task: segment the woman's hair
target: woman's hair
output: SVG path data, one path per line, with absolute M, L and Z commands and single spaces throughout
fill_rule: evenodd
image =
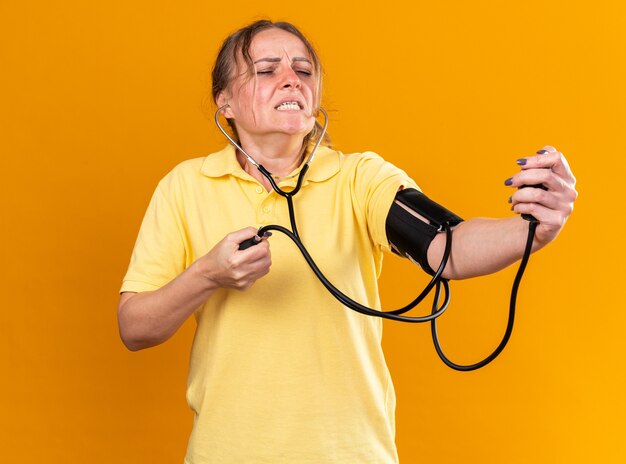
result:
M 236 31 L 226 38 L 220 49 L 212 71 L 212 93 L 213 99 L 217 104 L 217 99 L 220 93 L 228 88 L 237 71 L 239 57 L 243 58 L 248 76 L 254 76 L 254 64 L 250 52 L 250 46 L 255 36 L 260 32 L 271 29 L 280 29 L 292 34 L 301 40 L 310 55 L 316 80 L 316 100 L 314 104 L 315 114 L 320 105 L 322 86 L 322 68 L 320 60 L 314 48 L 308 40 L 293 24 L 286 22 L 274 22 L 267 20 L 259 20 Z M 314 127 L 310 133 L 305 136 L 304 147 L 312 140 L 316 140 L 321 132 L 321 125 L 316 121 Z M 234 122 L 228 118 L 229 124 L 238 142 L 238 136 Z M 326 145 L 331 145 L 330 138 L 326 135 L 322 143 Z

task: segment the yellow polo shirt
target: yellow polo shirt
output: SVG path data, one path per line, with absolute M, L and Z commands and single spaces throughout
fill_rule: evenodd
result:
M 189 464 L 254 463 L 368 463 L 385 464 L 398 462 L 394 439 L 395 394 L 381 347 L 382 321 L 346 309 L 320 284 L 294 244 L 285 236 L 277 232 L 269 239 L 272 256 L 271 271 L 244 292 L 219 288 L 195 314 L 197 327 L 191 353 L 187 399 L 196 416 L 185 461 Z M 165 285 L 232 231 L 249 226 L 276 224 L 290 227 L 286 200 L 273 191 L 268 192 L 241 168 L 236 159 L 234 150 L 230 145 L 218 153 L 181 163 L 159 183 L 144 219 L 121 291 L 139 292 L 153 290 Z M 380 307 L 377 282 L 381 269 L 383 250 L 388 248 L 385 230 L 386 217 L 398 188 L 415 184 L 405 173 L 373 153 L 345 154 L 320 146 L 299 193 L 293 198 L 301 240 L 331 282 L 352 298 L 375 309 Z M 295 176 L 278 184 L 286 188 L 295 186 Z

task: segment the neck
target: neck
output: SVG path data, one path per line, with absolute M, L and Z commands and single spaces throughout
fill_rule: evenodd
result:
M 285 137 L 261 140 L 255 139 L 241 139 L 241 146 L 257 163 L 262 165 L 276 177 L 285 177 L 298 168 L 302 162 L 304 153 L 303 142 L 302 138 L 298 137 Z M 252 165 L 243 154 L 238 151 L 237 154 L 238 160 L 244 170 L 268 187 L 270 185 L 257 168 Z

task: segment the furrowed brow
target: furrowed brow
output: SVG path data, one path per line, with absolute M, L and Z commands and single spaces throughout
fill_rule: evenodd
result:
M 277 63 L 279 62 L 283 59 L 279 57 L 265 57 L 257 60 L 252 63 L 255 64 L 262 62 Z M 311 60 L 305 57 L 295 57 L 290 61 L 295 62 L 305 62 L 309 64 L 312 64 Z
M 265 57 L 267 58 L 262 58 L 255 61 L 254 60 L 254 64 L 256 64 L 262 62 L 267 62 L 274 63 L 282 61 L 280 57 Z
M 292 60 L 292 62 L 305 62 L 309 64 L 312 64 L 312 61 L 309 59 L 305 57 L 294 57 Z

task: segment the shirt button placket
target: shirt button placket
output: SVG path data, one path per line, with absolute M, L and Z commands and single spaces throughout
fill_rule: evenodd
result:
M 270 194 L 266 196 L 264 200 L 261 202 L 257 211 L 259 223 L 265 225 L 275 222 L 275 205 L 276 195 Z

